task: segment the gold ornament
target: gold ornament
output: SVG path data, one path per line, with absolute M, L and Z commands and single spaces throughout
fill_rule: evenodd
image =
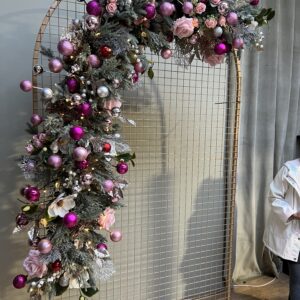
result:
M 141 32 L 141 36 L 144 38 L 148 37 L 147 36 L 147 33 L 145 32 Z
M 42 227 L 47 227 L 48 226 L 48 222 L 46 218 L 42 218 L 41 220 L 40 218 L 40 225 L 44 226 Z

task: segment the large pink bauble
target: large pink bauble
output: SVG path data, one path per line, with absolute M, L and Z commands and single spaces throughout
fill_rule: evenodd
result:
M 113 230 L 110 234 L 110 239 L 114 242 L 119 242 L 122 238 L 122 234 L 121 232 L 117 230 Z
M 79 87 L 80 87 L 79 83 L 77 79 L 73 77 L 71 77 L 66 80 L 66 84 L 68 88 L 68 91 L 71 93 L 75 93 L 79 91 Z
M 112 180 L 107 179 L 107 180 L 104 181 L 102 185 L 103 185 L 103 190 L 104 188 L 105 192 L 111 192 L 113 190 L 114 186 L 114 184 Z
M 17 275 L 13 280 L 13 285 L 16 289 L 20 289 L 25 287 L 26 286 L 27 278 L 25 275 L 21 274 Z
M 27 92 L 31 91 L 33 87 L 32 82 L 28 80 L 24 80 L 20 82 L 20 87 L 22 91 Z
M 254 6 L 258 5 L 260 1 L 258 0 L 251 0 L 250 3 L 250 4 Z
M 89 65 L 93 68 L 97 68 L 100 67 L 101 63 L 101 62 L 97 55 L 93 54 L 92 54 L 88 56 L 88 61 Z
M 144 8 L 146 12 L 146 18 L 150 20 L 151 19 L 155 18 L 156 14 L 156 9 L 154 4 L 153 4 L 150 3 L 146 4 L 145 8 Z
M 49 165 L 54 168 L 56 169 L 60 168 L 62 164 L 62 160 L 61 156 L 55 154 L 50 156 L 49 155 L 48 161 L 48 165 Z
M 89 2 L 86 6 L 87 13 L 90 15 L 96 16 L 100 16 L 102 12 L 102 8 L 98 1 L 93 0 Z
M 228 52 L 229 50 L 229 48 L 227 44 L 225 43 L 218 43 L 214 48 L 215 53 L 219 55 L 222 55 Z
M 192 3 L 187 1 L 183 3 L 182 9 L 184 13 L 185 14 L 189 15 L 190 14 L 193 12 L 193 8 L 194 8 Z
M 118 163 L 116 169 L 117 167 L 117 172 L 120 174 L 126 174 L 128 171 L 128 164 L 124 162 L 120 162 Z
M 81 170 L 87 169 L 89 165 L 88 161 L 86 160 L 82 160 L 84 161 L 75 161 L 75 167 Z
M 96 247 L 99 252 L 101 253 L 105 253 L 106 252 L 108 247 L 107 246 L 105 243 L 99 243 Z
M 46 239 L 41 239 L 38 244 L 37 247 L 40 252 L 40 253 L 45 254 L 49 253 L 50 252 L 51 252 L 53 246 L 52 245 L 51 241 L 49 239 L 45 238 Z
M 172 50 L 167 48 L 165 48 L 161 50 L 161 57 L 165 59 L 169 59 L 172 55 Z
M 234 38 L 232 44 L 233 48 L 238 49 L 239 49 L 243 48 L 244 42 L 242 38 Z
M 234 12 L 230 12 L 226 17 L 227 24 L 232 25 L 230 26 L 234 26 L 238 24 L 238 15 Z
M 84 129 L 82 127 L 78 126 L 73 126 L 72 128 L 71 126 L 69 133 L 72 139 L 73 139 L 77 141 L 81 139 L 84 135 Z
M 92 108 L 90 104 L 86 102 L 85 103 L 81 103 L 81 104 L 77 106 L 77 109 L 80 114 L 86 117 L 90 116 L 92 113 Z
M 76 226 L 78 222 L 78 218 L 77 214 L 73 212 L 70 212 L 65 215 L 63 220 L 64 224 L 67 228 L 72 228 Z
M 39 115 L 38 114 L 34 114 L 32 115 L 30 120 L 33 126 L 37 126 L 41 124 L 43 122 L 43 118 Z
M 78 147 L 74 149 L 73 153 L 73 157 L 75 161 L 83 161 L 87 159 L 85 158 L 87 158 L 89 154 L 86 148 L 82 147 Z
M 58 58 L 53 58 L 49 60 L 48 66 L 50 71 L 54 73 L 58 73 L 62 71 L 63 69 L 63 65 L 62 61 Z
M 160 11 L 161 15 L 166 16 L 171 16 L 175 11 L 176 10 L 174 4 L 169 2 L 163 2 L 160 6 Z
M 65 39 L 64 39 L 62 40 L 58 43 L 58 44 L 57 48 L 60 54 L 61 52 L 61 54 L 66 56 L 70 56 L 72 55 L 74 51 L 74 47 L 72 43 L 69 41 Z
M 138 62 L 134 64 L 134 68 L 135 72 L 139 73 L 143 73 L 145 70 L 143 65 L 142 62 Z
M 37 187 L 31 186 L 27 188 L 26 188 L 24 192 L 24 195 L 26 199 L 30 202 L 35 202 L 39 201 L 40 195 L 39 189 Z

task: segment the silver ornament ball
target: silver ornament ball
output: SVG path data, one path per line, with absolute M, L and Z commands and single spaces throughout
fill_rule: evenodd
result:
M 100 98 L 104 98 L 108 96 L 109 94 L 109 89 L 105 86 L 101 86 L 97 89 L 97 93 Z
M 34 65 L 33 70 L 34 75 L 38 75 L 43 73 L 44 71 L 43 67 L 40 65 Z
M 215 27 L 214 32 L 214 36 L 216 37 L 220 37 L 223 33 L 223 29 L 222 28 L 218 26 L 219 27 Z
M 113 117 L 119 117 L 121 113 L 121 109 L 119 107 L 115 107 L 111 109 L 111 113 Z
M 53 97 L 53 91 L 49 88 L 43 88 L 42 91 L 42 95 L 43 99 L 47 100 L 51 100 Z

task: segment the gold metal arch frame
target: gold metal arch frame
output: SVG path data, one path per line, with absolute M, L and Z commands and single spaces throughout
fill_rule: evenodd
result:
M 241 78 L 240 63 L 237 54 L 233 53 L 226 64 L 211 68 L 199 61 L 195 62 L 186 70 L 176 65 L 174 61 L 166 62 L 153 55 L 155 75 L 154 82 L 145 78 L 137 91 L 124 95 L 124 112 L 137 121 L 137 129 L 124 129 L 125 138 L 130 142 L 138 155 L 136 170 L 128 176 L 132 186 L 126 196 L 128 208 L 120 216 L 122 231 L 128 237 L 111 251 L 118 272 L 111 281 L 100 286 L 100 294 L 92 299 L 178 300 L 183 299 L 231 299 L 233 258 L 234 220 L 241 90 Z M 74 0 L 55 0 L 49 9 L 42 23 L 36 39 L 33 57 L 33 65 L 39 64 L 47 67 L 47 59 L 40 54 L 41 46 L 49 47 L 55 52 L 57 41 L 73 18 L 79 18 L 84 12 L 84 4 Z M 60 75 L 45 72 L 38 76 L 33 75 L 33 86 L 51 86 L 58 81 Z M 33 91 L 33 113 L 43 113 L 43 104 L 38 91 Z M 75 299 L 76 293 L 72 291 L 62 299 Z

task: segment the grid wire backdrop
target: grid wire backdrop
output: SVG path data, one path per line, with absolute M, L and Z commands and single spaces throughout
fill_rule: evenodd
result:
M 128 300 L 144 300 L 215 299 L 230 299 L 232 258 L 233 214 L 235 187 L 238 121 L 239 113 L 236 82 L 237 76 L 234 61 L 231 57 L 227 63 L 212 68 L 196 59 L 188 69 L 178 65 L 173 58 L 167 61 L 148 53 L 154 63 L 154 79 L 143 78 L 138 89 L 123 95 L 123 114 L 136 121 L 137 127 L 124 126 L 122 134 L 137 154 L 136 167 L 130 169 L 127 178 L 130 184 L 125 196 L 126 207 L 117 212 L 117 221 L 115 226 L 123 231 L 123 240 L 109 248 L 116 270 L 113 278 L 106 283 L 100 283 L 100 292 L 92 299 Z M 40 46 L 50 47 L 57 55 L 56 46 L 60 37 L 74 18 L 81 19 L 84 12 L 84 4 L 74 0 L 54 1 L 47 14 L 39 32 L 34 53 L 34 62 L 44 66 L 48 64 L 47 58 L 40 55 Z M 45 72 L 37 77 L 32 77 L 36 86 L 51 86 L 60 79 L 60 75 Z M 39 92 L 35 90 L 33 100 L 33 108 L 35 112 L 43 113 L 43 105 Z M 78 290 L 70 290 L 59 299 L 78 299 Z

